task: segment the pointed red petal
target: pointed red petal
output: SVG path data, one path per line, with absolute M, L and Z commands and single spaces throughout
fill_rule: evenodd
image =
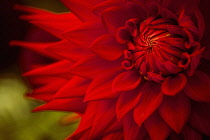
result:
M 116 74 L 112 75 L 106 75 L 100 76 L 93 80 L 91 84 L 89 85 L 84 101 L 96 100 L 105 99 L 109 99 L 116 98 L 119 93 L 115 92 L 114 94 L 112 91 L 112 82 Z
M 121 70 L 122 70 L 121 60 L 110 61 L 104 60 L 96 56 L 89 56 L 91 57 L 81 59 L 81 60 L 76 63 L 70 68 L 70 72 L 76 75 L 80 75 L 79 76 L 88 78 L 93 79 L 105 72 L 105 73 L 109 74 L 110 73 L 117 73 Z
M 57 91 L 57 90 L 61 88 L 67 81 L 67 79 L 59 78 L 57 79 L 55 80 L 57 81 L 50 81 L 51 79 L 49 80 L 50 82 L 47 83 L 38 88 L 35 88 L 33 91 L 33 93 L 39 93 L 37 94 L 44 93 L 53 93 L 51 92 L 56 93 Z M 49 78 L 47 77 L 41 77 L 44 78 Z
M 109 128 L 109 126 L 115 122 L 116 121 L 115 108 L 113 106 L 115 105 L 115 101 L 111 100 L 107 101 L 109 100 L 104 100 L 99 102 L 101 103 L 99 104 L 98 105 L 97 112 L 95 116 L 94 122 L 93 122 L 90 134 L 89 139 L 92 139 L 97 136 L 101 136 L 101 133 L 105 131 L 105 130 Z M 106 121 L 103 120 L 106 118 Z
M 108 135 L 106 135 L 105 138 L 104 136 L 102 140 L 122 140 L 123 138 L 123 134 L 120 130 L 119 132 L 112 133 Z
M 16 7 L 15 5 L 15 9 L 23 11 L 28 13 L 30 14 L 20 16 L 21 19 L 27 20 L 31 23 L 49 32 L 58 37 L 62 37 L 60 35 L 62 32 L 70 27 L 81 24 L 81 22 L 75 15 L 71 13 L 67 13 L 59 14 L 59 17 L 58 14 L 43 10 L 38 10 L 40 9 L 25 6 L 21 6 L 17 5 Z
M 93 14 L 92 9 L 93 5 L 91 4 L 95 3 L 93 4 L 100 2 L 100 0 L 95 2 L 93 1 L 86 1 L 70 0 L 61 0 L 69 9 L 72 12 L 83 21 L 97 20 L 95 19 L 99 18 L 97 16 Z
M 177 0 L 175 3 L 174 0 L 158 0 L 159 4 L 163 7 L 165 7 L 174 13 L 177 13 L 182 11 L 180 10 L 186 9 L 186 12 L 192 13 L 192 12 L 195 8 L 195 6 L 196 8 L 198 4 L 199 6 L 199 0 L 188 0 L 182 1 L 184 0 Z M 189 6 L 189 2 L 191 3 Z
M 54 98 L 63 98 L 76 97 L 80 97 L 84 96 L 91 81 L 88 79 L 76 76 L 75 75 L 72 79 L 61 88 L 60 89 L 53 97 Z
M 44 16 L 42 15 L 31 15 L 23 16 L 21 17 L 30 21 L 30 23 L 31 23 L 50 33 L 60 38 L 64 38 L 61 35 L 64 31 L 70 28 L 80 25 L 81 23 L 77 17 L 71 13 L 59 14 L 60 15 L 51 13 L 49 14 Z
M 87 130 L 90 131 L 90 129 L 95 118 L 95 112 L 92 110 L 96 110 L 98 106 L 99 101 L 94 101 L 96 102 L 89 102 L 87 105 L 87 107 L 83 116 L 82 117 L 79 125 L 75 132 L 71 135 L 71 138 L 76 137 L 79 135 L 85 135 L 84 132 L 85 131 Z M 88 132 L 88 135 L 89 135 L 90 132 Z M 87 139 L 88 136 L 85 138 Z
M 186 95 L 192 99 L 196 101 L 209 102 L 210 102 L 210 79 L 208 75 L 200 71 L 197 71 L 193 76 L 188 78 L 188 81 L 184 91 L 185 91 Z
M 41 106 L 40 106 L 33 110 L 34 111 L 52 110 L 65 111 L 69 111 L 73 112 L 84 113 L 85 109 L 87 104 L 83 102 L 83 99 L 81 98 L 68 98 L 66 99 L 54 99 L 51 101 Z
M 25 95 L 27 98 L 31 98 L 44 101 L 48 102 L 49 101 L 52 99 L 54 93 L 43 93 L 39 94 L 35 93 L 35 95 L 33 92 Z
M 130 111 L 136 106 L 139 101 L 142 94 L 140 94 L 143 86 L 144 86 L 144 83 L 142 83 L 138 88 L 131 91 L 129 91 L 122 93 L 121 94 L 118 99 L 116 106 L 116 111 L 118 120 L 122 119 L 124 115 Z
M 168 76 L 164 81 L 161 88 L 162 88 L 162 92 L 167 95 L 173 96 L 180 92 L 185 86 L 187 82 L 187 80 L 184 74 L 178 74 L 174 76 Z
M 178 133 L 180 132 L 188 119 L 188 118 L 190 114 L 190 103 L 189 99 L 180 93 L 175 96 L 171 97 L 169 96 L 165 96 L 163 101 L 160 107 L 159 108 L 159 112 L 164 121 L 175 131 Z
M 144 125 L 152 140 L 164 140 L 169 136 L 170 132 L 171 131 L 169 126 L 164 122 L 157 112 L 153 113 L 144 123 Z
M 32 76 L 30 77 L 29 78 L 29 79 L 32 84 L 32 86 L 36 88 L 41 86 L 46 85 L 55 81 L 59 81 L 64 83 L 68 81 L 69 80 L 61 77 L 57 77 L 53 76 L 55 77 L 48 76 L 44 76 L 44 79 L 43 76 Z
M 49 52 L 53 52 L 51 53 L 59 56 L 60 56 L 60 57 L 68 59 L 72 61 L 77 61 L 86 56 L 93 54 L 92 51 L 87 48 L 78 46 L 79 45 L 74 44 L 71 42 L 67 40 L 63 40 L 59 42 L 58 42 L 55 44 L 48 47 L 47 50 L 49 50 Z
M 198 29 L 197 28 L 192 21 L 188 15 L 187 17 L 185 13 L 183 9 L 179 17 L 178 21 L 180 26 L 187 29 L 188 30 L 189 30 L 195 33 L 198 33 Z
M 123 120 L 123 128 L 124 140 L 135 140 L 137 138 L 140 127 L 137 125 L 133 118 L 133 117 L 132 113 L 130 113 L 126 115 Z
M 159 84 L 152 82 L 147 82 L 144 86 L 141 93 L 142 95 L 142 96 L 138 104 L 134 110 L 134 119 L 136 123 L 140 126 L 153 112 L 157 109 L 161 102 L 163 97 L 163 94 L 161 92 L 161 88 L 160 84 Z
M 136 88 L 139 84 L 141 80 L 140 74 L 135 71 L 125 71 L 127 72 L 120 73 L 113 81 L 112 86 L 113 92 L 124 91 L 132 90 L 132 89 Z
M 182 134 L 184 138 L 184 140 L 202 140 L 202 135 L 198 132 L 197 132 L 190 127 L 188 126 L 186 126 L 183 131 Z
M 93 43 L 90 48 L 98 55 L 103 58 L 109 60 L 114 60 L 118 58 L 122 55 L 123 51 L 125 48 L 125 46 L 121 44 L 118 43 L 113 35 L 107 34 L 105 35 L 104 35 L 96 39 Z
M 70 77 L 71 77 L 71 74 L 69 72 L 71 65 L 72 67 L 72 62 L 71 62 L 67 60 L 61 60 L 63 61 L 59 61 L 50 65 L 46 65 L 48 66 L 38 68 L 25 73 L 24 76 L 35 76 L 39 75 L 40 77 L 40 75 L 45 76 L 49 76 L 64 75 Z
M 97 5 L 93 7 L 93 12 L 97 14 L 97 15 L 101 15 L 102 12 L 106 9 L 110 7 L 123 5 L 123 4 L 122 0 L 107 0 L 103 2 L 102 2 Z
M 194 103 L 192 109 L 192 114 L 190 118 L 190 121 L 189 121 L 192 127 L 196 129 L 198 131 L 203 133 L 209 137 L 210 137 L 210 110 L 209 112 L 210 108 L 210 103 Z
M 80 47 L 89 47 L 93 42 L 97 38 L 102 35 L 106 33 L 104 28 L 101 22 L 100 21 L 97 21 L 93 22 L 86 22 L 81 25 L 71 28 L 63 33 L 62 34 L 63 36 L 73 44 L 78 45 Z
M 103 22 L 108 29 L 112 32 L 116 29 L 120 27 L 124 26 L 125 22 L 129 19 L 138 18 L 145 19 L 146 13 L 143 8 L 138 5 L 138 6 L 134 4 L 128 3 L 124 4 L 126 5 L 120 6 L 111 7 L 102 12 L 102 18 Z

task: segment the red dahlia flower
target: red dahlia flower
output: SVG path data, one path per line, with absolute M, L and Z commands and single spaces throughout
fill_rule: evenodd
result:
M 209 65 L 210 59 L 210 45 L 209 38 L 210 26 L 208 0 L 124 0 L 60 0 L 70 9 L 71 13 L 58 14 L 31 8 L 18 6 L 17 8 L 30 13 L 29 15 L 22 16 L 22 18 L 58 37 L 61 41 L 47 43 L 13 42 L 13 45 L 20 45 L 33 50 L 56 61 L 57 62 L 37 68 L 25 73 L 25 76 L 33 79 L 33 82 L 40 85 L 29 96 L 46 101 L 47 103 L 35 109 L 35 111 L 48 110 L 70 111 L 78 113 L 81 117 L 81 121 L 77 131 L 67 139 L 84 140 L 123 140 L 196 140 L 200 140 L 210 137 L 210 69 Z

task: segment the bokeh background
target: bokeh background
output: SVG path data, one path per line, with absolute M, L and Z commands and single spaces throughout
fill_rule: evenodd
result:
M 22 4 L 49 10 L 56 12 L 63 12 L 68 11 L 62 4 L 59 0 L 0 0 L 0 140 L 62 140 L 75 130 L 76 126 L 77 128 L 78 121 L 71 123 L 64 121 L 74 114 L 62 112 L 40 112 L 32 113 L 31 110 L 37 106 L 43 103 L 26 99 L 23 95 L 30 91 L 30 87 L 26 84 L 27 80 L 21 77 L 21 69 L 19 66 L 19 61 L 21 56 L 21 52 L 20 48 L 16 47 L 11 47 L 8 45 L 10 40 L 24 40 L 27 36 L 27 30 L 30 30 L 30 25 L 25 22 L 18 19 L 19 12 L 13 10 L 14 4 Z

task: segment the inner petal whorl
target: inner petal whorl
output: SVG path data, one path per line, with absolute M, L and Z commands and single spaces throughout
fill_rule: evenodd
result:
M 187 54 L 189 54 L 189 44 L 187 47 L 186 44 L 190 41 L 183 32 L 179 33 L 175 32 L 175 33 L 171 32 L 175 30 L 170 28 L 181 29 L 177 23 L 172 20 L 159 17 L 151 17 L 140 23 L 136 20 L 131 20 L 126 22 L 126 26 L 122 30 L 129 32 L 129 36 L 124 34 L 119 36 L 128 36 L 127 40 L 126 40 L 128 48 L 124 52 L 125 61 L 122 64 L 125 69 L 135 69 L 139 71 L 139 72 L 145 79 L 160 82 L 164 80 L 164 78 L 170 75 L 179 73 L 186 69 L 187 66 L 189 66 L 190 58 Z

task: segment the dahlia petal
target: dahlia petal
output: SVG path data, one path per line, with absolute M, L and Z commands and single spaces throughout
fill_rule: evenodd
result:
M 57 90 L 61 88 L 67 81 L 66 79 L 60 78 L 55 81 L 51 81 L 48 83 L 38 88 L 35 88 L 33 91 L 33 93 L 42 93 L 51 92 L 55 92 L 53 93 L 57 92 Z
M 54 98 L 72 98 L 85 96 L 85 94 L 90 83 L 90 80 L 88 79 L 76 76 L 74 76 L 71 80 L 67 81 L 69 82 L 67 83 L 62 87 L 59 90 L 53 97 Z
M 149 81 L 151 80 L 157 82 L 157 83 L 161 83 L 164 79 L 164 77 L 160 74 L 155 73 L 151 72 L 148 72 L 148 76 L 147 77 Z
M 137 89 L 133 89 L 135 90 L 125 92 L 120 95 L 116 105 L 116 112 L 118 120 L 122 119 L 126 113 L 127 114 L 130 111 L 136 106 L 140 99 L 141 95 L 140 93 L 144 84 L 141 84 L 139 88 Z
M 109 134 L 113 132 L 120 131 L 122 131 L 122 122 L 121 121 L 117 121 L 115 120 L 114 122 L 107 127 L 105 131 L 102 132 L 105 134 Z M 115 117 L 115 119 L 116 119 L 116 118 Z
M 190 76 L 193 76 L 194 72 L 195 74 L 196 69 L 200 63 L 201 55 L 202 54 L 198 54 L 198 55 L 191 57 L 191 62 L 189 67 L 188 68 L 187 74 Z M 203 47 L 202 51 L 204 49 Z
M 54 18 L 53 17 L 50 21 L 49 16 L 50 15 L 46 15 L 46 17 L 43 17 L 43 20 L 38 18 L 40 18 L 40 15 L 30 16 L 29 15 L 30 20 L 30 24 L 31 23 L 52 34 L 60 38 L 64 38 L 60 35 L 66 30 L 70 28 L 68 27 L 74 27 L 80 25 L 81 23 L 78 18 L 71 13 L 66 13 L 68 14 L 59 14 L 59 19 L 57 18 L 57 14 L 52 14 Z M 36 18 L 37 16 L 37 20 Z
M 133 119 L 133 117 L 132 113 L 130 113 L 126 115 L 123 120 L 123 128 L 124 140 L 136 140 L 138 135 L 138 133 L 140 129 L 140 128 L 135 122 Z
M 184 90 L 187 96 L 196 101 L 206 102 L 210 102 L 210 79 L 208 75 L 200 71 L 197 71 L 193 76 L 188 78 L 188 81 L 186 86 Z
M 49 102 L 52 98 L 54 93 L 41 93 L 39 94 L 35 93 L 35 95 L 32 91 L 32 93 L 29 93 L 25 95 L 27 98 L 33 98 L 31 99 L 41 100 L 47 102 Z
M 85 130 L 77 134 L 73 135 L 71 135 L 66 139 L 64 140 L 87 140 L 88 137 L 90 132 L 90 129 L 86 129 L 88 130 Z
M 44 76 L 44 79 L 43 76 L 33 76 L 33 77 L 29 77 L 29 79 L 31 83 L 32 81 L 32 86 L 36 87 L 40 87 L 41 86 L 46 85 L 55 81 L 61 81 L 61 82 L 65 80 L 69 80 L 67 79 L 65 79 L 60 77 Z M 31 78 L 31 81 L 30 79 Z
M 127 71 L 122 73 L 121 73 L 113 80 L 112 84 L 112 88 L 113 92 L 124 91 L 132 90 L 132 89 L 136 88 L 139 84 L 141 80 L 141 78 L 139 74 L 140 73 L 138 73 L 135 71 Z
M 173 19 L 177 19 L 177 18 L 176 14 L 166 8 L 164 8 L 159 6 L 159 8 L 161 16 L 167 19 L 169 18 Z
M 190 127 L 188 126 L 186 126 L 183 130 L 182 135 L 183 133 L 184 140 L 202 140 L 202 135 L 197 132 Z
M 83 113 L 85 110 L 87 104 L 83 102 L 83 99 L 81 98 L 69 98 L 65 99 L 54 99 L 51 101 L 45 104 L 34 109 L 33 112 L 47 110 L 52 110 L 67 111 L 74 112 Z
M 162 6 L 168 9 L 174 13 L 178 13 L 182 11 L 180 10 L 186 9 L 186 13 L 192 13 L 193 9 L 195 9 L 198 4 L 199 4 L 199 0 L 188 0 L 182 1 L 184 0 L 178 0 L 175 2 L 172 0 L 158 0 L 158 3 Z M 190 2 L 190 6 L 189 4 Z
M 61 34 L 73 44 L 77 45 L 81 47 L 89 47 L 93 42 L 96 38 L 106 33 L 104 28 L 102 24 L 98 21 L 93 21 L 95 22 L 89 22 L 83 23 L 83 24 L 72 28 L 68 30 Z
M 105 1 L 100 3 L 93 7 L 93 12 L 97 14 L 98 15 L 99 15 L 106 9 L 113 6 L 118 6 L 122 5 L 122 1 L 124 0 L 107 0 Z
M 86 56 L 93 54 L 92 51 L 91 52 L 88 48 L 77 46 L 79 45 L 73 44 L 73 43 L 66 40 L 61 40 L 63 41 L 60 41 L 55 44 L 48 47 L 47 46 L 47 50 L 53 54 L 54 54 L 60 57 L 68 59 L 72 61 L 77 61 Z
M 190 64 L 191 59 L 190 61 L 190 55 L 189 54 L 185 52 L 186 53 L 182 53 L 182 57 L 180 58 L 183 58 L 179 61 L 178 66 L 183 68 L 186 69 L 187 69 Z
M 107 35 L 104 35 L 96 39 L 93 43 L 90 48 L 92 50 L 98 55 L 103 58 L 107 60 L 115 60 L 121 56 L 125 47 L 124 45 L 120 44 L 116 41 L 115 37 L 109 34 L 105 34 Z
M 135 108 L 133 113 L 135 122 L 140 126 L 153 112 L 157 109 L 161 102 L 163 97 L 163 93 L 162 95 L 161 90 L 160 84 L 152 82 L 147 82 L 144 86 L 140 94 L 142 94 L 140 100 L 138 104 Z
M 71 77 L 71 73 L 70 75 L 69 71 L 68 67 L 69 69 L 72 65 L 72 62 L 71 62 L 67 60 L 61 60 L 63 61 L 59 61 L 55 63 L 48 65 L 47 66 L 38 68 L 25 73 L 24 76 L 35 76 L 39 75 L 40 77 L 40 75 L 47 76 L 65 75 L 66 76 Z
M 192 21 L 189 16 L 186 16 L 184 11 L 183 9 L 179 17 L 178 21 L 180 26 L 187 29 L 188 30 L 189 30 L 195 33 L 198 33 L 197 27 L 195 27 L 194 23 Z
M 97 16 L 93 14 L 92 10 L 92 6 L 93 6 L 90 2 L 92 1 L 87 2 L 89 1 L 82 1 L 78 2 L 77 0 L 61 0 L 61 2 L 62 2 L 68 7 L 71 12 L 72 12 L 83 21 L 94 20 L 98 18 Z
M 151 140 L 151 137 L 150 139 L 149 135 L 146 130 L 143 124 L 140 128 L 140 131 L 139 129 L 138 135 L 135 140 Z
M 173 46 L 178 48 L 179 49 L 185 50 L 186 49 L 185 46 L 184 39 L 178 38 L 169 38 L 165 40 L 165 41 Z M 170 27 L 171 26 L 167 27 L 170 28 Z M 177 32 L 177 29 L 176 30 Z
M 105 75 L 97 77 L 98 78 L 95 78 L 89 86 L 85 97 L 84 101 L 96 100 L 103 99 L 110 99 L 115 98 L 117 97 L 119 93 L 115 92 L 114 94 L 112 91 L 112 82 L 115 76 L 111 75 L 106 75 L 105 73 Z
M 167 70 L 171 73 L 175 74 L 181 71 L 182 69 L 169 60 L 165 62 L 164 61 L 164 65 Z
M 137 24 L 139 23 L 139 19 L 131 19 L 127 21 L 126 20 L 125 26 L 130 32 L 130 34 L 134 37 L 135 37 L 139 34 L 138 33 L 137 29 L 138 30 Z
M 101 59 L 95 56 L 93 56 L 86 58 L 82 59 L 76 63 L 70 68 L 70 72 L 74 74 L 79 76 L 88 78 L 93 79 L 98 76 L 99 76 L 103 73 L 106 72 L 107 74 L 111 73 L 120 72 L 118 71 L 122 70 L 122 65 L 120 63 L 121 60 L 109 61 Z
M 191 115 L 189 120 L 190 120 L 189 122 L 192 127 L 198 131 L 202 133 L 203 133 L 209 137 L 210 137 L 210 111 L 209 113 L 210 108 L 210 104 L 208 103 L 200 103 L 196 102 L 198 103 L 194 103 L 192 109 L 192 115 Z
M 162 92 L 166 95 L 174 96 L 175 95 L 181 91 L 185 86 L 187 82 L 186 76 L 183 74 L 178 74 L 174 76 L 168 76 L 164 81 L 162 84 Z
M 93 110 L 97 109 L 99 101 L 95 101 L 93 102 L 89 102 L 87 103 L 87 107 L 85 111 L 85 112 L 82 117 L 79 125 L 75 132 L 72 134 L 70 138 L 74 138 L 77 139 L 74 137 L 78 137 L 77 136 L 82 134 L 83 135 L 84 135 L 84 131 L 88 130 L 89 131 L 90 131 L 90 129 L 92 125 L 93 121 L 95 118 L 95 112 Z M 84 138 L 88 139 L 86 138 L 88 137 L 90 132 L 89 133 L 88 131 L 88 136 Z
M 11 41 L 10 44 L 12 46 L 18 46 L 28 49 L 32 50 L 39 53 L 39 54 L 49 57 L 53 59 L 60 60 L 61 58 L 51 53 L 46 50 L 47 48 L 48 47 L 55 44 L 56 43 L 36 43 L 32 42 L 18 41 Z
M 116 133 L 112 133 L 108 135 L 106 135 L 106 136 L 101 139 L 103 140 L 119 140 L 123 139 L 123 133 L 121 132 L 114 132 Z
M 105 25 L 110 32 L 112 32 L 116 29 L 120 27 L 124 26 L 125 22 L 129 19 L 138 18 L 145 19 L 146 13 L 145 15 L 145 10 L 143 9 L 143 5 L 142 7 L 132 4 L 126 3 L 128 4 L 122 5 L 124 6 L 119 6 L 111 7 L 103 11 L 102 16 L 102 20 Z
M 116 39 L 119 43 L 123 44 L 128 42 L 132 40 L 130 32 L 127 28 L 123 27 L 122 27 L 118 29 L 116 35 Z
M 73 27 L 77 25 L 81 24 L 81 22 L 76 16 L 71 13 L 58 14 L 60 15 L 54 13 L 43 11 L 44 14 L 37 13 L 29 15 L 24 15 L 20 16 L 21 19 L 31 21 L 29 22 L 41 28 L 58 37 L 62 38 L 62 36 L 60 34 L 70 27 Z M 30 9 L 34 10 L 33 8 Z
M 180 35 L 184 37 L 186 37 L 186 35 L 182 28 L 180 26 L 174 25 L 168 25 L 167 30 L 168 30 L 170 34 L 175 35 Z M 184 41 L 183 39 L 179 38 L 174 38 L 175 40 L 176 41 L 172 43 L 177 43 L 175 45 L 171 43 L 170 44 L 175 46 L 181 49 L 185 50 L 185 46 L 183 45 Z M 171 41 L 173 41 L 172 39 Z
M 171 131 L 169 126 L 164 122 L 157 112 L 153 113 L 144 123 L 144 125 L 146 129 L 149 134 L 151 139 L 154 140 L 165 140 L 169 135 Z
M 115 103 L 115 101 L 111 100 L 107 101 L 103 100 L 105 101 L 100 101 L 100 104 L 98 106 L 96 115 L 94 121 L 92 125 L 91 131 L 89 137 L 89 139 L 93 139 L 95 137 L 99 135 L 99 137 L 101 133 L 106 130 L 109 126 L 115 122 L 116 117 L 115 112 L 115 108 L 113 106 Z M 104 121 L 104 118 L 106 118 L 106 121 Z
M 60 35 L 62 34 L 60 33 L 62 33 L 66 30 L 70 28 L 68 27 L 73 27 L 80 24 L 80 22 L 76 22 L 76 18 L 74 21 L 75 22 L 63 21 L 58 21 L 60 22 L 56 21 L 58 22 L 54 21 L 31 21 L 29 22 L 40 28 L 52 34 L 57 37 L 62 38 L 64 37 Z
M 177 133 L 180 133 L 183 128 L 183 127 L 188 119 L 188 118 L 190 114 L 190 103 L 189 99 L 180 93 L 175 96 L 171 97 L 166 95 L 160 107 L 159 108 L 159 112 L 164 121 Z

